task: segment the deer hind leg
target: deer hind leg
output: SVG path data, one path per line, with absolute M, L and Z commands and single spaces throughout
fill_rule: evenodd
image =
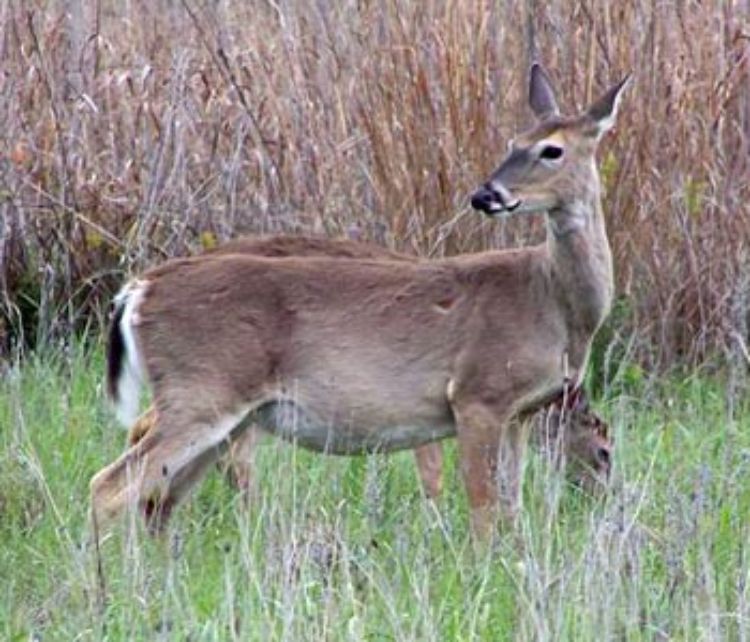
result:
M 254 452 L 261 436 L 260 429 L 255 425 L 249 425 L 232 441 L 222 463 L 222 467 L 231 483 L 249 499 L 253 491 Z
M 519 424 L 509 422 L 507 417 L 482 404 L 469 404 L 453 408 L 456 419 L 460 467 L 470 505 L 472 529 L 478 540 L 490 540 L 499 518 L 501 530 L 513 529 L 520 506 L 521 480 L 526 437 L 523 427 Z
M 443 452 L 441 443 L 436 442 L 424 445 L 419 447 L 414 450 L 415 459 L 418 471 L 425 494 L 430 499 L 436 499 L 442 494 L 443 478 Z
M 260 436 L 254 426 L 250 426 L 239 434 L 232 442 L 221 464 L 222 470 L 233 485 L 239 490 L 248 495 L 251 487 L 253 466 L 252 460 L 254 451 Z M 157 422 L 157 415 L 155 407 L 151 405 L 138 419 L 128 431 L 128 443 L 133 446 L 139 443 L 149 431 L 153 430 Z
M 132 446 L 138 444 L 146 435 L 149 431 L 153 430 L 157 420 L 157 414 L 154 406 L 151 406 L 141 415 L 131 427 L 128 432 L 128 444 Z
M 174 506 L 202 476 L 207 466 L 218 458 L 236 427 L 242 425 L 247 410 L 243 409 L 237 413 L 207 417 L 205 413 L 189 415 L 184 412 L 174 413 L 159 411 L 157 423 L 137 444 L 131 447 L 114 462 L 95 475 L 91 482 L 92 511 L 97 523 L 104 523 L 114 518 L 128 506 L 138 507 L 143 513 L 147 523 L 153 531 L 164 527 Z

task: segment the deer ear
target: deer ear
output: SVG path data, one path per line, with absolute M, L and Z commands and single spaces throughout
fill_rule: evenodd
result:
M 586 116 L 593 126 L 591 132 L 594 135 L 599 138 L 613 127 L 616 121 L 617 114 L 620 101 L 623 91 L 628 85 L 631 78 L 631 74 L 627 74 L 623 80 L 613 86 L 586 110 Z
M 588 399 L 582 385 L 571 392 L 570 407 L 572 411 L 584 413 L 588 411 L 589 408 Z
M 559 110 L 552 86 L 548 76 L 541 66 L 541 65 L 535 62 L 531 66 L 529 82 L 529 103 L 532 110 L 538 119 L 542 120 L 559 115 Z
M 609 440 L 609 426 L 606 421 L 597 418 L 596 429 L 597 434 L 604 439 Z

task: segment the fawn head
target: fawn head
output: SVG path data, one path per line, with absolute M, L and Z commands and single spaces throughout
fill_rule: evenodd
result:
M 575 485 L 592 494 L 597 494 L 607 488 L 612 467 L 613 443 L 609 436 L 608 424 L 590 408 L 586 395 L 582 388 L 577 388 L 566 395 L 549 410 L 545 419 L 543 439 L 551 458 L 558 463 L 564 462 L 567 478 Z

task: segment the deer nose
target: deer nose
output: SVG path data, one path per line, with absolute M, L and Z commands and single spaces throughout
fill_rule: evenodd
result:
M 509 190 L 500 185 L 486 184 L 481 187 L 472 195 L 471 202 L 472 207 L 489 215 L 504 211 L 510 212 L 516 209 L 522 202 L 518 199 L 513 197 Z
M 491 214 L 501 209 L 494 192 L 485 186 L 482 186 L 472 195 L 471 202 L 472 207 L 487 214 Z
M 601 467 L 604 468 L 609 469 L 611 461 L 611 451 L 608 447 L 600 446 L 596 452 L 596 460 Z

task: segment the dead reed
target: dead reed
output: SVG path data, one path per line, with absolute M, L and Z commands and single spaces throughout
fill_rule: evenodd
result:
M 0 250 L 0 337 L 4 349 L 57 342 L 91 321 L 101 324 L 110 294 L 129 271 L 246 233 L 285 231 L 357 235 L 412 253 L 434 256 L 523 243 L 539 238 L 540 220 L 487 223 L 468 211 L 466 195 L 497 163 L 512 132 L 530 118 L 523 105 L 531 24 L 538 49 L 569 107 L 581 107 L 599 90 L 631 69 L 635 76 L 617 132 L 602 154 L 609 231 L 616 258 L 619 304 L 608 338 L 649 369 L 699 361 L 747 342 L 750 254 L 750 6 L 743 2 L 663 3 L 602 3 L 555 0 L 545 3 L 380 0 L 329 2 L 200 1 L 10 0 L 0 5 Z

